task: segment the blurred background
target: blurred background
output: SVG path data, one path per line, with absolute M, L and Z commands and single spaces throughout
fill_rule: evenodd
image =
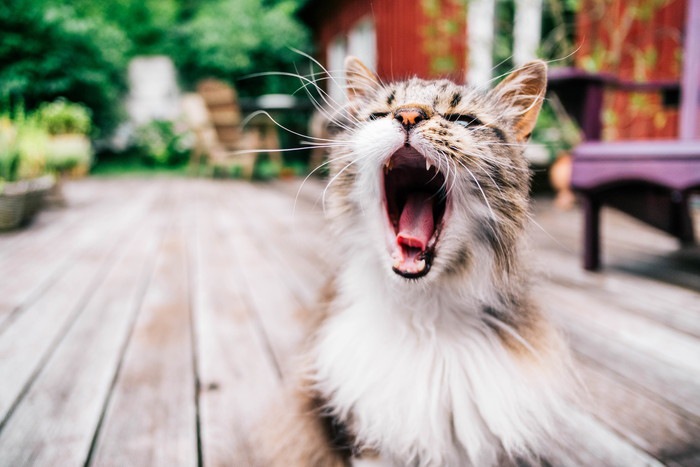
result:
M 225 176 L 265 178 L 307 173 L 322 158 L 305 150 L 248 157 L 231 155 L 231 151 L 302 147 L 300 136 L 280 129 L 262 114 L 242 127 L 243 120 L 256 110 L 265 109 L 282 125 L 303 135 L 324 130 L 322 118 L 312 127 L 313 101 L 322 102 L 316 84 L 336 102 L 342 102 L 342 62 L 347 53 L 358 56 L 384 79 L 445 77 L 483 87 L 513 68 L 537 56 L 550 61 L 550 67 L 569 67 L 629 82 L 661 82 L 667 86 L 644 91 L 608 88 L 602 98 L 600 139 L 665 138 L 678 136 L 679 93 L 687 3 L 683 0 L 641 0 L 626 2 L 607 0 L 422 0 L 418 1 L 210 0 L 119 1 L 11 0 L 0 6 L 0 110 L 3 147 L 0 157 L 0 180 L 9 181 L 50 173 L 72 176 L 134 172 L 168 171 Z M 567 99 L 547 102 L 528 153 L 535 166 L 546 169 L 582 139 Z M 319 64 L 331 71 L 337 80 L 323 78 Z M 88 141 L 57 137 L 66 134 L 83 134 Z

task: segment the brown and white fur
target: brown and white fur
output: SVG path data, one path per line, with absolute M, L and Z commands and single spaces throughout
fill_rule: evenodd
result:
M 332 155 L 328 210 L 341 255 L 326 307 L 315 328 L 307 356 L 308 367 L 298 391 L 300 403 L 286 421 L 275 419 L 279 432 L 273 457 L 265 462 L 280 465 L 488 466 L 521 459 L 536 460 L 553 435 L 566 406 L 568 352 L 529 295 L 528 271 L 521 262 L 523 237 L 528 217 L 529 170 L 522 152 L 535 123 L 545 92 L 546 65 L 536 60 L 515 71 L 488 94 L 447 81 L 410 80 L 385 85 L 354 57 L 346 61 L 350 116 L 348 130 L 339 135 Z M 395 193 L 416 184 L 420 175 L 404 175 L 402 181 L 390 181 L 392 171 L 416 172 L 421 167 L 439 181 L 441 201 L 431 200 L 434 224 L 400 220 L 404 194 Z M 397 232 L 413 222 L 430 237 L 413 248 Z M 424 199 L 410 209 L 419 213 Z M 397 195 L 402 201 L 388 200 Z

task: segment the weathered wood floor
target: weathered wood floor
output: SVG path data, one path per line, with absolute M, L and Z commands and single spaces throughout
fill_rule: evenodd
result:
M 320 184 L 312 182 L 303 190 L 293 213 L 297 182 L 266 185 L 181 179 L 105 180 L 88 179 L 65 186 L 69 208 L 43 213 L 29 229 L 0 235 L 0 466 L 71 466 L 94 465 L 139 466 L 246 466 L 255 448 L 248 435 L 256 418 L 277 395 L 301 338 L 299 319 L 309 309 L 328 274 L 321 236 Z M 542 272 L 537 280 L 537 296 L 571 338 L 583 379 L 593 402 L 591 411 L 571 418 L 576 442 L 556 449 L 549 459 L 552 465 L 700 465 L 700 256 L 696 252 L 676 253 L 676 242 L 611 211 L 604 214 L 604 273 L 590 275 L 578 268 L 580 213 L 555 211 L 546 199 L 536 203 L 535 218 L 542 228 L 532 228 L 533 254 Z

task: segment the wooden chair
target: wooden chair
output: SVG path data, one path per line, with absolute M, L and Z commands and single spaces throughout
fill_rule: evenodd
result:
M 279 143 L 274 125 L 262 116 L 243 126 L 241 111 L 235 89 L 223 81 L 208 79 L 200 82 L 197 87 L 197 95 L 190 96 L 184 101 L 185 111 L 196 138 L 192 159 L 193 164 L 199 165 L 204 157 L 215 173 L 218 171 L 228 173 L 235 167 L 240 168 L 242 177 L 248 179 L 252 178 L 259 152 L 266 152 L 273 161 L 281 166 L 282 162 L 281 155 L 278 151 Z
M 580 70 L 567 69 L 553 70 L 550 76 L 550 91 L 555 93 L 581 126 L 585 141 L 574 149 L 571 184 L 582 200 L 584 212 L 584 269 L 595 270 L 600 267 L 600 210 L 603 205 L 614 207 L 675 236 L 684 244 L 696 242 L 690 213 L 689 198 L 694 190 L 700 189 L 700 27 L 700 1 L 689 1 L 688 6 L 684 58 L 683 78 L 681 83 L 658 82 L 654 83 L 635 83 L 625 82 L 609 75 L 584 73 Z M 680 134 L 677 140 L 601 142 L 603 91 L 609 87 L 631 91 L 661 91 L 671 95 L 680 90 Z

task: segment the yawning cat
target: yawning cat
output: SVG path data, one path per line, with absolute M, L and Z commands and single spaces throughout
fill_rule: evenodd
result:
M 308 369 L 299 388 L 299 407 L 277 420 L 278 434 L 270 462 L 282 465 L 350 465 L 480 466 L 500 464 L 518 459 L 536 459 L 551 437 L 566 406 L 568 355 L 563 343 L 529 296 L 528 272 L 520 260 L 524 233 L 529 214 L 529 168 L 522 154 L 542 104 L 546 82 L 546 64 L 537 60 L 519 68 L 488 93 L 443 80 L 427 81 L 418 79 L 384 84 L 356 58 L 346 59 L 349 116 L 331 154 L 328 211 L 341 253 L 325 306 L 314 331 L 308 353 Z

